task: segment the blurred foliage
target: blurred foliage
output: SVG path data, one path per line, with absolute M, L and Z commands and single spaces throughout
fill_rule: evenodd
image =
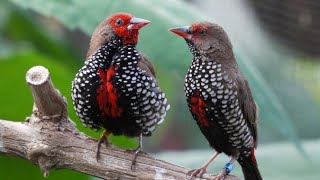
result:
M 23 160 L 20 158 L 16 157 L 0 156 L 0 178 L 3 180 L 17 180 L 22 179 L 39 180 L 48 179 L 52 180 L 56 179 L 59 180 L 66 179 L 71 180 L 69 179 L 84 180 L 88 180 L 91 178 L 90 177 L 79 172 L 74 171 L 70 170 L 54 170 L 49 172 L 49 177 L 44 179 L 43 175 L 38 166 L 34 165 L 31 164 L 30 161 Z
M 31 112 L 33 100 L 24 78 L 27 70 L 34 65 L 43 65 L 49 69 L 54 84 L 68 100 L 70 118 L 75 121 L 80 130 L 93 137 L 98 138 L 101 132 L 94 132 L 83 127 L 75 114 L 71 104 L 70 92 L 71 82 L 83 61 L 85 52 L 80 52 L 61 30 L 61 26 L 65 26 L 70 30 L 81 30 L 89 36 L 102 19 L 113 13 L 122 11 L 131 13 L 137 16 L 152 21 L 151 25 L 146 27 L 141 30 L 138 48 L 152 59 L 156 67 L 158 79 L 162 88 L 166 93 L 171 104 L 169 116 L 165 122 L 156 129 L 154 137 L 144 140 L 148 144 L 153 144 L 153 150 L 159 150 L 155 147 L 178 149 L 194 147 L 207 147 L 207 143 L 192 119 L 186 105 L 183 87 L 185 74 L 192 58 L 185 42 L 181 39 L 167 32 L 169 27 L 184 25 L 203 19 L 214 20 L 197 9 L 179 0 L 96 0 L 92 1 L 70 0 L 34 0 L 30 1 L 18 0 L 9 0 L 14 3 L 0 1 L 0 87 L 0 118 L 14 120 L 23 121 Z M 260 109 L 260 142 L 274 140 L 289 139 L 299 146 L 299 140 L 295 131 L 297 129 L 300 137 L 319 137 L 318 130 L 313 124 L 304 122 L 315 121 L 319 114 L 318 105 L 314 105 L 313 96 L 319 96 L 316 89 L 311 90 L 301 87 L 309 77 L 304 74 L 308 69 L 299 70 L 297 75 L 290 79 L 291 68 L 283 70 L 288 64 L 278 59 L 289 59 L 284 57 L 261 53 L 257 61 L 246 54 L 240 43 L 231 39 L 235 48 L 235 52 L 238 62 L 249 81 Z M 29 172 L 30 178 L 35 179 L 41 178 L 38 168 L 31 166 L 24 168 L 28 162 L 14 158 L 0 156 L 0 179 L 20 179 L 17 175 L 11 177 L 10 168 Z M 134 148 L 137 144 L 135 139 L 128 139 L 124 137 L 111 137 L 112 144 L 126 148 Z M 67 171 L 58 171 L 62 174 L 53 172 L 48 178 L 53 179 L 63 179 L 78 178 L 79 173 L 74 173 Z M 193 160 L 197 160 L 198 154 L 194 153 L 187 156 Z M 263 49 L 265 44 L 260 42 L 255 48 Z M 182 159 L 187 158 L 183 154 L 175 157 Z M 46 19 L 38 15 L 45 15 Z M 303 109 L 307 113 L 300 113 Z M 191 167 L 187 163 L 182 165 Z
M 295 69 L 291 69 L 289 70 L 295 72 L 294 74 L 295 78 L 299 80 L 312 94 L 312 97 L 313 95 L 315 101 L 320 102 L 320 81 L 318 81 L 320 78 L 320 62 L 316 62 L 309 58 L 302 58 L 298 61 L 299 62 L 294 64 Z
M 293 80 L 292 85 L 297 83 L 302 85 L 304 91 L 300 91 L 300 93 L 296 96 L 291 96 L 291 98 L 295 98 L 301 100 L 298 105 L 294 104 L 288 103 L 288 106 L 294 106 L 303 107 L 302 109 L 292 112 L 292 114 L 299 117 L 300 121 L 293 121 L 294 126 L 296 127 L 297 131 L 301 137 L 312 139 L 319 138 L 320 134 L 318 130 L 317 130 L 320 125 L 319 117 L 320 109 L 319 105 L 320 103 L 320 58 L 317 59 L 308 57 L 301 57 L 299 56 L 287 66 L 285 67 L 287 72 L 288 76 L 292 77 Z M 305 101 L 307 99 L 313 99 L 309 103 Z M 296 91 L 298 90 L 292 89 Z
M 280 45 L 273 34 L 267 34 L 265 29 L 257 19 L 256 14 L 252 11 L 252 7 L 243 1 L 199 0 L 195 5 L 205 14 L 211 19 L 224 27 L 233 43 L 237 55 L 245 61 L 239 61 L 241 68 L 246 68 L 246 62 L 256 65 L 254 70 L 259 73 L 246 74 L 252 88 L 261 110 L 259 126 L 260 135 L 259 139 L 260 143 L 284 140 L 284 133 L 288 135 L 286 131 L 290 131 L 293 129 L 287 128 L 288 121 L 294 128 L 300 138 L 306 139 L 318 137 L 320 136 L 319 132 L 317 128 L 320 124 L 318 120 L 320 116 L 320 102 L 315 99 L 314 95 L 310 93 L 306 87 L 320 82 L 320 77 L 308 77 L 309 81 L 304 81 L 295 77 L 300 76 L 309 76 L 301 71 L 296 70 L 298 66 L 306 71 L 311 71 L 310 66 L 303 65 L 308 62 L 307 60 L 316 62 L 318 58 L 302 57 L 296 50 L 288 49 Z M 274 113 L 273 107 L 269 104 L 260 103 L 259 97 L 270 98 L 270 103 L 281 108 L 284 116 L 290 118 L 285 120 Z M 249 79 L 256 76 L 267 84 L 264 88 L 270 89 L 272 93 L 265 95 L 263 91 L 255 88 L 254 81 Z M 275 16 L 273 9 L 271 7 L 269 19 Z M 270 19 L 272 21 L 282 22 L 282 19 Z M 317 16 L 312 16 L 313 21 L 318 21 Z M 298 3 L 303 3 L 306 1 L 299 1 Z M 278 29 L 280 30 L 287 31 L 287 29 Z M 320 66 L 315 63 L 313 65 Z M 275 98 L 279 101 L 274 101 Z
M 261 145 L 256 153 L 256 156 L 259 168 L 263 178 L 269 180 L 312 180 L 320 178 L 320 172 L 318 169 L 320 166 L 319 158 L 320 159 L 320 140 L 304 141 L 303 145 L 307 153 L 312 159 L 312 164 L 299 155 L 299 153 L 291 143 L 276 143 L 269 145 Z M 208 149 L 209 150 L 192 150 L 181 152 L 169 152 L 159 153 L 155 155 L 158 158 L 179 165 L 192 168 L 198 168 L 208 160 L 208 158 L 212 156 L 213 151 Z M 208 168 L 207 172 L 211 174 L 217 174 L 222 169 L 224 164 L 231 159 L 224 154 L 220 154 Z M 239 177 L 243 177 L 240 165 L 236 162 L 231 173 Z
M 139 46 L 154 62 L 157 67 L 162 69 L 166 69 L 167 73 L 163 77 L 169 78 L 177 82 L 174 88 L 170 87 L 162 86 L 165 92 L 169 94 L 169 99 L 172 105 L 171 112 L 185 112 L 178 115 L 177 119 L 185 120 L 185 114 L 189 114 L 186 108 L 185 103 L 183 92 L 183 78 L 187 68 L 190 63 L 191 55 L 184 41 L 166 32 L 169 27 L 186 24 L 201 19 L 208 18 L 190 6 L 180 1 L 173 1 L 169 0 L 159 1 L 140 0 L 130 1 L 125 1 L 121 0 L 115 1 L 108 1 L 98 0 L 88 3 L 85 1 L 74 1 L 70 0 L 58 1 L 47 1 L 43 4 L 41 0 L 36 0 L 26 3 L 22 0 L 10 0 L 23 8 L 34 10 L 42 14 L 55 17 L 67 27 L 71 29 L 79 28 L 85 32 L 90 34 L 101 20 L 110 14 L 121 11 L 130 12 L 139 17 L 146 17 L 153 22 L 153 27 L 147 27 L 142 30 L 139 41 Z M 263 108 L 260 114 L 262 119 L 272 124 L 279 133 L 298 144 L 298 140 L 288 114 L 282 104 L 274 94 L 273 90 L 269 88 L 268 84 L 252 62 L 245 58 L 237 58 L 240 65 L 243 64 L 242 68 L 249 79 L 253 89 L 254 93 L 259 93 L 259 95 L 255 95 L 257 102 Z M 190 137 L 196 140 L 203 136 L 198 133 L 199 135 Z M 238 55 L 241 52 L 238 48 L 235 55 L 242 56 L 244 54 Z M 167 48 L 158 48 L 165 44 Z M 172 91 L 176 98 L 171 97 Z M 199 131 L 195 128 L 190 130 Z M 190 114 L 187 119 L 191 119 Z M 164 81 L 160 80 L 160 84 Z M 156 8 L 152 8 L 156 5 Z

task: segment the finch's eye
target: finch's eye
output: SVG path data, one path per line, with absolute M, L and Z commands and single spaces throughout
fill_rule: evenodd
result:
M 117 20 L 116 18 L 115 24 L 119 26 L 123 24 L 124 21 L 122 19 L 118 18 Z
M 191 34 L 191 29 L 189 28 L 185 31 L 189 34 Z
M 199 30 L 199 34 L 201 35 L 205 35 L 206 34 L 205 30 Z

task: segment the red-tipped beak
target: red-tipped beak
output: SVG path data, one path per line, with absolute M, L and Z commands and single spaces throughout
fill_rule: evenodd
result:
M 129 30 L 138 30 L 145 26 L 146 25 L 150 23 L 150 21 L 144 19 L 133 17 L 132 19 L 131 17 L 130 23 L 127 28 Z
M 169 31 L 170 31 L 184 38 L 185 39 L 189 39 L 190 41 L 192 37 L 191 30 L 190 31 L 191 27 L 189 26 L 182 26 L 184 27 L 180 27 L 169 29 Z

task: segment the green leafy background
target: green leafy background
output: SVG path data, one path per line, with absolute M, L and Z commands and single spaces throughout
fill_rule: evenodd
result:
M 202 5 L 194 6 L 179 0 L 94 0 L 90 1 L 70 0 L 34 0 L 30 1 L 18 0 L 0 1 L 0 118 L 21 121 L 30 115 L 33 102 L 31 94 L 25 82 L 25 72 L 34 65 L 43 65 L 49 69 L 54 84 L 68 100 L 69 114 L 80 130 L 93 137 L 98 138 L 101 132 L 94 132 L 83 127 L 76 116 L 71 106 L 70 89 L 72 79 L 82 63 L 88 46 L 88 38 L 102 19 L 117 11 L 130 12 L 136 16 L 150 20 L 151 24 L 141 30 L 138 48 L 149 56 L 155 64 L 161 87 L 167 94 L 172 107 L 167 119 L 157 130 L 153 137 L 144 140 L 147 151 L 156 153 L 159 158 L 191 168 L 195 168 L 205 161 L 210 155 L 211 150 L 181 152 L 187 149 L 209 148 L 207 143 L 193 121 L 187 109 L 183 91 L 183 79 L 191 60 L 191 55 L 183 40 L 166 31 L 171 27 L 185 25 L 198 20 L 205 20 L 216 21 L 215 17 L 205 10 L 199 10 Z M 266 179 L 282 179 L 286 177 L 292 179 L 320 177 L 311 167 L 314 154 L 309 152 L 311 148 L 320 150 L 318 146 L 313 145 L 319 142 L 314 140 L 304 144 L 304 141 L 320 137 L 318 130 L 320 124 L 318 120 L 320 96 L 319 97 L 320 78 L 314 75 L 319 69 L 319 64 L 310 57 L 306 57 L 273 50 L 278 45 L 268 40 L 262 32 L 254 34 L 259 38 L 251 38 L 254 43 L 260 45 L 252 47 L 244 46 L 244 39 L 232 32 L 240 29 L 233 22 L 225 20 L 226 31 L 230 33 L 238 63 L 249 81 L 254 93 L 255 98 L 260 107 L 259 137 L 258 160 L 263 174 Z M 20 179 L 24 178 L 39 179 L 43 178 L 39 169 L 28 162 L 14 157 L 0 156 L 0 179 Z M 87 179 L 92 177 L 79 173 L 66 170 L 59 170 L 50 172 L 49 179 Z M 136 140 L 123 137 L 111 137 L 111 142 L 122 148 L 134 148 L 137 144 Z M 223 159 L 216 163 L 214 171 L 218 171 L 228 159 Z M 277 173 L 272 173 L 275 164 L 278 168 Z M 240 168 L 236 168 L 237 175 L 241 176 Z M 301 168 L 310 171 L 292 171 Z M 268 158 L 273 158 L 277 160 L 271 163 Z M 179 150 L 179 152 L 163 152 L 163 151 Z M 219 4 L 210 6 L 212 9 Z M 299 177 L 296 172 L 301 172 Z

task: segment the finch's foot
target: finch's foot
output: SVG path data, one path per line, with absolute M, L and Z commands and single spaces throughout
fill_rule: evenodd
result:
M 196 177 L 202 177 L 203 174 L 206 173 L 206 168 L 200 167 L 202 168 L 192 170 L 187 173 L 188 175 L 191 174 L 189 178 L 189 180 L 191 180 Z
M 138 147 L 134 152 L 134 154 L 131 165 L 131 170 L 133 171 L 135 169 L 136 161 L 138 154 L 143 153 L 145 153 L 140 150 L 142 150 L 141 147 Z
M 104 132 L 99 140 L 97 144 L 96 155 L 96 160 L 98 161 L 100 157 L 100 148 L 102 143 L 106 145 L 104 146 L 108 147 L 109 143 L 110 144 L 108 140 L 109 139 L 107 139 L 110 134 L 109 132 L 105 131 Z
M 139 136 L 139 144 L 136 150 L 134 150 L 134 154 L 131 165 L 131 170 L 133 171 L 135 168 L 136 163 L 136 159 L 139 153 L 145 153 L 143 152 L 142 151 L 142 132 Z

